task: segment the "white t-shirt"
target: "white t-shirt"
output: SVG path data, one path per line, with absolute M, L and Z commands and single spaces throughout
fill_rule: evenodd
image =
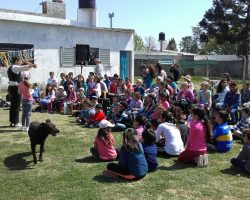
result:
M 52 77 L 48 78 L 47 83 L 48 84 L 57 86 L 58 82 L 57 78 L 53 77 L 55 78 L 50 78 Z
M 178 128 L 172 123 L 165 122 L 160 124 L 155 132 L 156 138 L 156 142 L 160 141 L 159 140 L 162 135 L 165 139 L 165 144 L 164 148 L 166 152 L 167 153 L 171 155 L 179 155 L 184 149 L 183 141 L 182 141 L 180 132 Z

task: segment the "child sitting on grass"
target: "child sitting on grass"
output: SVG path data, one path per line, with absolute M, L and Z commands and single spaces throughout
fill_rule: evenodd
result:
M 144 154 L 147 162 L 148 164 L 148 172 L 153 172 L 157 170 L 158 163 L 157 160 L 157 147 L 155 143 L 156 142 L 156 138 L 153 130 L 151 129 L 147 129 L 142 132 L 142 145 L 144 150 Z
M 103 108 L 101 104 L 97 104 L 95 107 L 95 114 L 90 118 L 89 119 L 86 125 L 84 126 L 90 128 L 94 127 L 98 127 L 98 126 L 101 120 L 102 121 L 104 118 L 105 120 L 105 113 L 103 112 Z
M 236 158 L 232 158 L 231 160 L 231 164 L 235 167 L 241 170 L 250 174 L 250 129 L 246 129 L 243 131 L 244 135 L 243 139 L 244 141 L 244 145 L 238 156 Z
M 214 129 L 213 132 L 212 137 L 212 141 L 211 141 L 214 145 L 210 144 L 206 145 L 209 146 L 207 147 L 214 150 L 218 152 L 229 152 L 233 144 L 232 135 L 231 131 L 227 123 L 228 117 L 229 119 L 229 115 L 226 111 L 222 110 L 215 114 L 215 121 L 217 124 Z
M 142 115 L 137 115 L 135 118 L 133 125 L 134 128 L 136 132 L 137 139 L 140 143 L 142 140 L 142 132 L 144 131 L 144 127 L 146 123 L 147 119 Z
M 115 143 L 115 141 L 110 128 L 115 126 L 107 120 L 102 120 L 99 124 L 99 128 L 100 128 L 94 142 L 94 147 L 91 148 L 90 151 L 93 157 L 98 160 L 103 161 L 111 161 L 116 159 L 117 155 L 117 153 L 114 147 L 113 146 Z
M 250 128 L 250 109 L 249 107 L 245 107 L 245 108 L 240 109 L 241 113 L 241 118 L 239 122 L 235 125 L 234 125 L 232 129 L 233 129 L 233 136 L 236 138 L 242 139 L 243 135 L 242 131 L 245 129 Z
M 88 120 L 95 114 L 95 110 L 91 102 L 87 99 L 83 102 L 83 110 L 79 111 L 79 115 L 76 120 L 79 123 L 85 125 Z
M 107 170 L 103 172 L 103 175 L 109 177 L 113 177 L 117 176 L 123 178 L 127 180 L 131 180 L 140 179 L 144 177 L 148 171 L 148 165 L 144 155 L 144 153 L 142 145 L 137 141 L 135 129 L 129 128 L 123 133 L 123 144 L 120 150 L 120 153 L 119 160 L 118 164 L 114 163 L 109 163 L 107 166 Z

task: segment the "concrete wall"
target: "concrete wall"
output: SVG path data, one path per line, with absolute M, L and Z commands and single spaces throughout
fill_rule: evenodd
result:
M 49 71 L 54 71 L 58 77 L 61 72 L 67 72 L 72 71 L 76 74 L 80 73 L 80 66 L 75 66 L 64 68 L 60 67 L 59 51 L 60 47 L 67 48 L 72 48 L 76 46 L 76 44 L 88 44 L 91 48 L 110 49 L 110 65 L 112 66 L 111 73 L 120 73 L 120 50 L 133 51 L 133 31 L 124 31 L 101 28 L 84 28 L 75 22 L 70 22 L 66 20 L 47 18 L 48 23 L 46 24 L 45 17 L 35 16 L 20 14 L 13 14 L 13 19 L 18 19 L 18 21 L 11 21 L 11 16 L 9 13 L 0 13 L 0 43 L 34 44 L 36 64 L 38 65 L 38 69 L 31 69 L 32 81 L 45 83 L 47 80 Z M 83 71 L 84 76 L 87 77 L 88 72 L 93 71 L 93 67 L 86 67 Z M 6 75 L 5 71 L 3 68 L 0 72 L 1 73 L 0 80 L 3 80 Z M 41 17 L 41 23 L 33 23 L 40 20 Z M 0 83 L 0 88 L 5 83 Z M 131 67 L 133 70 L 133 61 Z M 72 23 L 76 24 L 73 27 Z M 17 15 L 21 18 L 19 20 Z M 5 20 L 10 17 L 8 21 Z M 132 78 L 133 74 L 130 75 Z

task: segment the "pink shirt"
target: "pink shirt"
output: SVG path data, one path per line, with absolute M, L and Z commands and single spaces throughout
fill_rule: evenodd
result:
M 140 127 L 135 128 L 135 130 L 137 134 L 136 137 L 137 135 L 137 139 L 140 143 L 142 139 L 142 132 L 144 131 L 144 127 L 142 126 L 138 126 Z
M 18 87 L 19 92 L 22 94 L 22 99 L 28 100 L 32 101 L 33 99 L 31 93 L 31 89 L 30 89 L 26 86 L 25 86 L 23 82 L 21 82 Z
M 206 143 L 206 129 L 202 122 L 199 120 L 192 120 L 190 124 L 189 134 L 187 140 L 186 149 L 188 149 L 192 151 L 205 151 L 207 150 Z
M 102 141 L 97 135 L 94 142 L 94 147 L 96 148 L 100 155 L 100 159 L 105 160 L 113 160 L 117 157 L 117 153 L 114 147 L 113 148 L 114 142 L 114 138 L 112 134 L 109 134 L 109 139 L 110 137 L 111 144 L 107 144 Z
M 163 103 L 162 101 L 162 106 L 167 110 L 169 108 L 169 104 L 168 101 L 164 101 Z

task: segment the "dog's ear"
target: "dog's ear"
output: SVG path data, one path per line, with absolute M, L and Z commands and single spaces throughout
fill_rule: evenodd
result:
M 50 119 L 48 119 L 44 122 L 48 123 L 51 123 Z

